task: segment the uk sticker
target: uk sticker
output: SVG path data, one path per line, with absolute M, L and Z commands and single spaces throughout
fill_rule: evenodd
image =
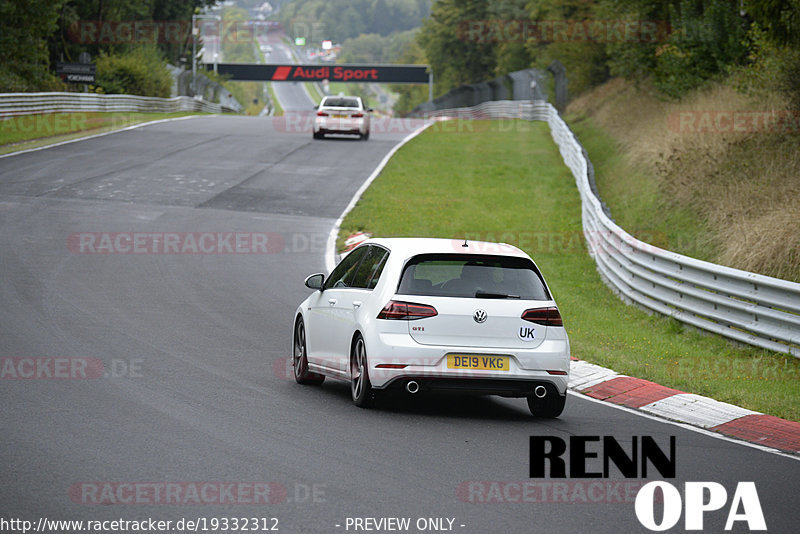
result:
M 536 338 L 536 331 L 534 327 L 523 325 L 518 330 L 517 334 L 520 339 L 527 342 L 534 341 Z

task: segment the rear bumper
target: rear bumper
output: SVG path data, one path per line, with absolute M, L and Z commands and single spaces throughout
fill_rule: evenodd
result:
M 537 385 L 551 384 L 561 395 L 565 394 L 569 380 L 570 353 L 568 338 L 547 339 L 535 349 L 515 350 L 491 348 L 459 347 L 417 344 L 408 334 L 374 334 L 366 339 L 371 384 L 375 389 L 402 388 L 410 379 L 418 382 L 422 390 L 450 391 L 511 396 L 528 396 Z M 493 356 L 507 356 L 509 360 L 509 369 L 505 371 L 494 370 L 450 369 L 447 365 L 447 354 L 465 354 Z
M 548 380 L 491 379 L 450 378 L 438 377 L 434 378 L 422 377 L 405 377 L 394 379 L 385 385 L 384 390 L 391 391 L 405 391 L 410 382 L 415 382 L 419 392 L 435 392 L 480 395 L 496 395 L 506 397 L 527 397 L 533 395 L 536 387 L 541 385 L 548 389 L 548 394 L 565 394 L 565 392 L 559 392 L 556 384 Z
M 324 134 L 343 134 L 356 135 L 366 133 L 361 131 L 360 129 L 352 129 L 348 130 L 342 129 L 324 129 L 320 128 L 322 129 L 315 130 L 315 133 Z
M 341 119 L 319 118 L 314 120 L 314 133 L 330 134 L 365 134 L 369 129 L 369 123 L 363 119 Z

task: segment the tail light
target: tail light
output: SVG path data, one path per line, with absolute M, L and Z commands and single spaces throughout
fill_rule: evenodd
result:
M 388 302 L 377 316 L 378 319 L 403 320 L 413 320 L 436 316 L 438 313 L 433 306 L 392 300 Z
M 363 113 L 356 113 L 351 115 L 352 118 L 363 118 Z
M 328 113 L 321 111 L 319 111 L 315 114 L 318 116 L 323 117 L 327 117 L 328 115 Z
M 529 309 L 523 312 L 521 319 L 544 326 L 563 326 L 563 321 L 561 315 L 556 307 L 543 308 Z

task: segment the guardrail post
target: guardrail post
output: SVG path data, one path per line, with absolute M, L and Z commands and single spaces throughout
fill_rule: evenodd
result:
M 560 61 L 554 60 L 547 69 L 549 71 L 553 74 L 555 85 L 555 107 L 561 114 L 565 111 L 568 96 L 567 85 L 566 69 Z

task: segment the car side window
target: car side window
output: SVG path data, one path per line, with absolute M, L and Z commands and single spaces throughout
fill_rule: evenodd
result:
M 361 263 L 350 285 L 357 288 L 373 289 L 377 283 L 379 277 L 389 253 L 388 250 L 378 246 L 371 246 L 369 252 Z
M 368 289 L 374 289 L 378 282 L 390 253 L 387 249 L 381 258 L 378 262 L 373 270 L 373 274 L 371 279 L 367 284 Z
M 369 246 L 363 246 L 357 248 L 347 255 L 332 272 L 325 284 L 325 289 L 351 287 L 350 281 L 358 267 L 359 264 L 366 254 L 368 250 Z

